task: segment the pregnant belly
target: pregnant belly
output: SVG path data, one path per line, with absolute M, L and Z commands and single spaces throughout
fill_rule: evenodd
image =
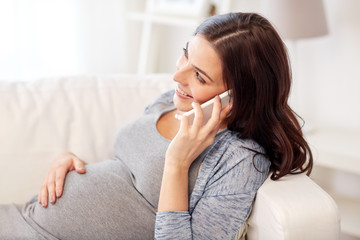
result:
M 31 220 L 43 230 L 60 239 L 153 239 L 153 235 L 156 210 L 139 194 L 132 184 L 130 176 L 127 170 L 119 161 L 108 160 L 103 162 L 92 164 L 86 166 L 86 174 L 81 175 L 73 171 L 68 174 L 65 183 L 63 196 L 54 204 L 45 209 L 36 203 L 29 205 L 26 210 Z

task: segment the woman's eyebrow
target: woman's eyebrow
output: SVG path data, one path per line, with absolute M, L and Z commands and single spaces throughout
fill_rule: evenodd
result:
M 200 72 L 207 77 L 210 81 L 214 82 L 214 81 L 207 73 L 196 66 L 192 64 L 191 63 L 192 66 L 195 70 Z
M 188 57 L 188 48 L 189 42 L 186 42 L 186 45 L 184 49 L 183 47 L 184 54 L 187 59 Z

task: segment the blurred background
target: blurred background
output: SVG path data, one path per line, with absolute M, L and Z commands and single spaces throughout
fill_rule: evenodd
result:
M 360 14 L 360 0 L 354 0 L 188 0 L 21 0 L 0 0 L 0 80 L 13 81 L 30 81 L 42 78 L 79 75 L 114 75 L 124 73 L 136 74 L 163 73 L 174 73 L 177 57 L 182 53 L 182 48 L 191 37 L 197 25 L 210 14 L 219 14 L 232 11 L 256 12 L 268 17 L 283 37 L 289 51 L 294 77 L 290 103 L 294 110 L 302 116 L 305 121 L 304 129 L 307 137 L 314 150 L 316 160 L 312 178 L 330 194 L 338 203 L 342 218 L 342 239 L 360 239 Z

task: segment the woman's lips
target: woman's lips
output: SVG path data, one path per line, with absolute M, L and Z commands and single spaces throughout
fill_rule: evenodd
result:
M 177 85 L 176 90 L 177 97 L 178 95 L 180 98 L 187 99 L 192 99 L 193 97 L 185 92 Z

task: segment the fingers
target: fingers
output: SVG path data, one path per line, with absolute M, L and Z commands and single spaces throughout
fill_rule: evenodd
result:
M 227 104 L 223 109 L 222 106 L 221 101 L 219 96 L 216 96 L 214 100 L 214 106 L 212 112 L 211 118 L 210 119 L 206 125 L 207 129 L 212 132 L 216 134 L 220 128 L 231 111 L 232 107 L 232 105 L 231 103 Z
M 48 191 L 47 182 L 48 176 L 46 176 L 44 180 L 38 195 L 38 199 L 39 203 L 40 204 L 44 207 L 47 207 L 48 203 Z
M 189 120 L 187 116 L 182 115 L 181 118 L 179 131 L 181 130 L 188 129 L 189 125 Z
M 63 188 L 65 179 L 67 172 L 68 171 L 61 168 L 56 170 L 56 177 L 55 181 L 56 185 L 55 191 L 56 189 L 56 197 L 59 198 L 60 198 L 63 192 Z
M 232 107 L 232 103 L 229 103 L 221 112 L 220 118 L 221 120 L 222 121 L 227 118 L 231 111 Z
M 47 207 L 49 203 L 54 204 L 56 200 L 55 189 L 55 174 L 51 169 L 45 178 L 42 186 L 38 195 L 38 199 L 40 204 L 45 208 Z
M 43 207 L 47 207 L 49 203 L 54 204 L 56 201 L 56 199 L 61 197 L 63 193 L 63 189 L 66 176 L 67 173 L 72 170 L 76 170 L 78 173 L 83 174 L 86 172 L 84 165 L 87 164 L 72 154 L 68 154 L 66 155 L 60 155 L 60 158 L 49 171 L 44 180 L 42 186 L 38 195 L 38 201 Z
M 220 117 L 220 113 L 222 109 L 222 106 L 221 101 L 219 96 L 217 96 L 219 95 L 215 96 L 214 101 L 214 105 L 212 111 L 211 119 L 215 119 L 213 120 L 218 121 Z
M 221 101 L 219 96 L 215 96 L 214 101 L 214 103 L 211 116 L 209 120 L 206 125 L 207 127 L 207 128 L 216 130 L 217 133 L 216 127 L 221 125 L 221 114 L 222 106 Z
M 55 203 L 57 198 L 59 198 L 62 194 L 63 187 L 66 173 L 67 173 L 67 170 L 63 168 L 58 168 L 56 169 L 51 169 L 47 175 L 40 190 L 38 197 L 39 202 L 43 207 L 47 207 L 49 203 L 53 204 Z
M 42 184 L 44 185 L 42 186 L 40 191 L 38 195 L 39 200 L 39 204 L 40 204 L 45 208 L 47 207 L 48 203 L 47 204 L 48 197 L 48 193 L 46 184 Z
M 215 99 L 214 106 L 212 114 L 212 116 L 215 121 L 219 121 L 220 123 L 228 116 L 231 111 L 232 107 L 232 103 L 227 104 L 223 109 L 222 106 L 221 101 L 219 96 L 216 96 Z
M 203 112 L 199 103 L 193 102 L 192 101 L 192 105 L 194 109 L 195 113 L 194 121 L 193 122 L 193 126 L 197 129 L 201 127 L 202 127 L 203 123 Z
M 76 157 L 73 158 L 74 161 L 74 165 L 75 169 L 77 172 L 82 174 L 86 172 L 85 167 L 85 162 L 84 162 L 78 158 Z
M 55 191 L 55 178 L 56 174 L 53 172 L 52 171 L 49 175 L 49 176 L 47 183 L 48 196 L 49 200 L 48 201 L 52 204 L 54 204 L 56 200 Z
M 64 168 L 65 167 L 59 167 L 61 168 L 57 168 L 56 173 L 55 183 L 56 185 L 56 197 L 59 198 L 60 198 L 63 192 L 64 182 L 65 182 L 66 174 L 68 173 L 69 169 Z M 78 173 L 83 174 L 86 172 L 85 167 L 85 162 L 76 157 L 73 157 L 73 164 L 75 169 Z M 72 168 L 70 168 L 71 171 Z
M 222 109 L 222 106 L 221 101 L 219 96 L 215 96 L 214 99 L 214 103 L 212 108 L 212 112 L 209 121 L 205 122 L 206 129 L 211 130 L 216 130 L 217 127 L 221 125 L 222 120 L 224 120 L 227 115 L 227 114 L 223 113 L 223 110 L 228 109 L 226 108 Z M 199 103 L 193 102 L 192 105 L 195 112 L 194 122 L 193 122 L 192 126 L 196 127 L 192 129 L 200 130 L 203 127 L 204 115 L 203 111 Z

